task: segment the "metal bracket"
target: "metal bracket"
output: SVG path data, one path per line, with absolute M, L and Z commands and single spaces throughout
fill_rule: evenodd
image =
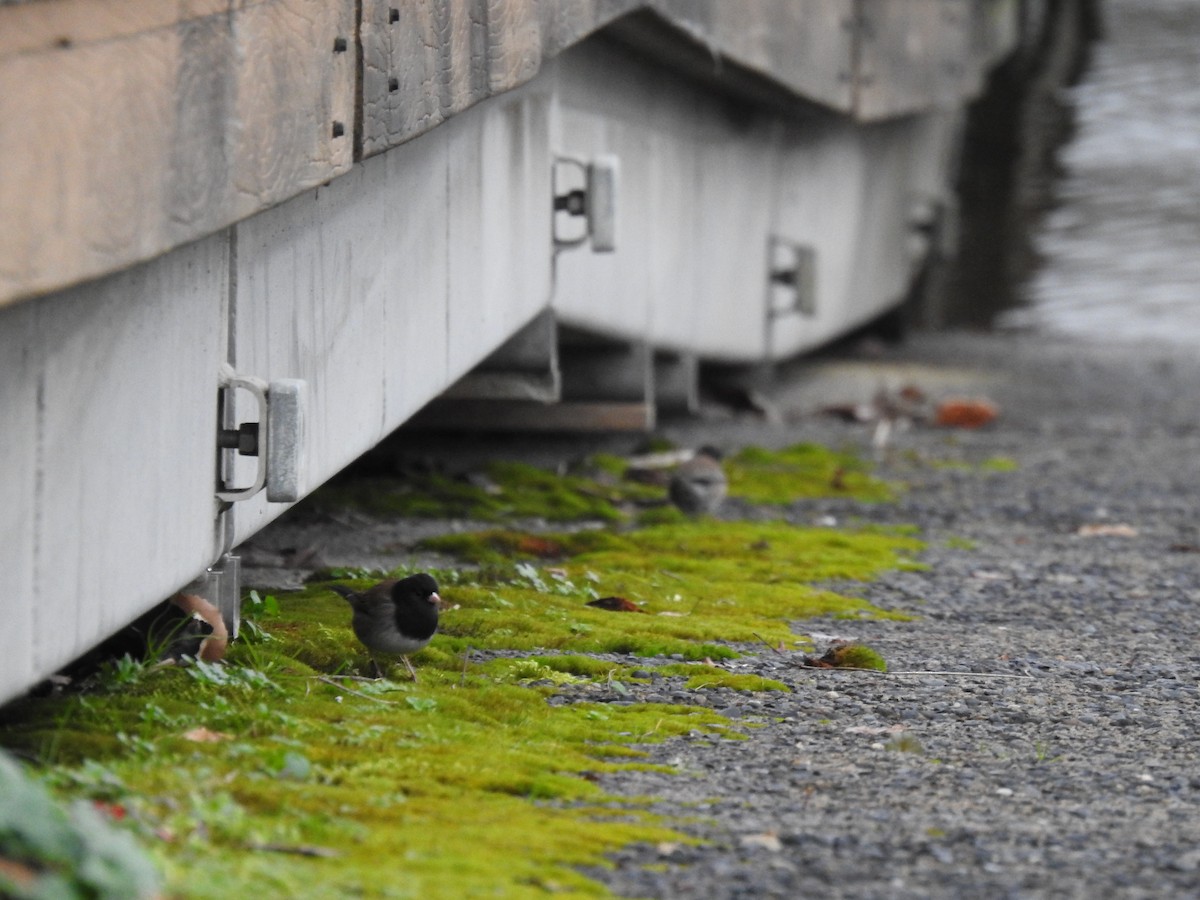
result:
M 814 247 L 771 237 L 768 250 L 768 266 L 767 307 L 768 318 L 797 313 L 807 316 L 816 315 L 816 252 Z
M 956 198 L 952 195 L 939 195 L 920 194 L 913 197 L 910 204 L 908 220 L 910 231 L 910 239 L 908 248 L 910 259 L 921 263 L 932 253 L 942 259 L 953 259 L 958 253 L 958 241 L 961 227 L 960 212 Z
M 574 237 L 560 237 L 558 228 L 554 228 L 554 244 L 556 249 L 567 249 L 581 245 L 590 239 L 593 252 L 613 252 L 616 248 L 616 200 L 619 178 L 619 158 L 613 155 L 598 155 L 590 162 L 570 157 L 557 157 L 552 172 L 554 201 L 552 209 L 557 221 L 559 212 L 571 217 L 582 217 L 586 219 L 586 227 L 582 234 Z M 565 174 L 559 171 L 565 168 L 573 168 L 580 173 L 583 186 L 560 190 L 560 178 L 565 179 Z
M 222 367 L 218 397 L 218 452 L 257 457 L 254 481 L 245 487 L 232 486 L 219 476 L 216 495 L 219 500 L 230 503 L 246 500 L 265 488 L 269 502 L 296 502 L 304 495 L 304 459 L 307 382 L 297 379 L 282 379 L 267 383 L 261 378 L 237 375 L 228 365 Z M 239 389 L 254 397 L 257 410 L 257 420 L 233 425 L 234 393 Z

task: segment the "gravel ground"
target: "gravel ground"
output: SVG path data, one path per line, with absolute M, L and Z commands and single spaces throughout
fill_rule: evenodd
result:
M 878 388 L 917 384 L 935 398 L 958 393 L 987 395 L 1003 408 L 999 421 L 981 430 L 897 429 L 881 457 L 880 473 L 911 485 L 898 502 L 878 506 L 826 500 L 797 504 L 785 512 L 794 521 L 914 523 L 928 542 L 928 571 L 887 573 L 875 583 L 833 585 L 887 608 L 913 612 L 912 622 L 805 620 L 796 627 L 822 642 L 838 635 L 878 648 L 892 668 L 892 675 L 800 668 L 798 655 L 751 647 L 733 666 L 787 682 L 792 693 L 685 692 L 665 678 L 634 686 L 634 700 L 705 703 L 750 727 L 746 741 L 695 735 L 646 748 L 652 761 L 672 764 L 682 775 L 647 772 L 604 776 L 604 785 L 615 793 L 660 797 L 655 809 L 683 820 L 704 845 L 630 846 L 594 875 L 618 894 L 634 897 L 1200 897 L 1200 648 L 1200 531 L 1195 515 L 1200 493 L 1200 360 L 1178 347 L 1075 343 L 1038 336 L 917 335 L 902 349 L 824 357 L 788 367 L 769 391 L 786 425 L 738 415 L 673 423 L 662 430 L 681 445 L 768 446 L 811 440 L 871 453 L 872 427 L 810 413 L 824 404 L 868 399 Z M 277 546 L 299 546 L 320 526 L 279 524 L 248 549 L 249 561 Z M 328 564 L 368 562 L 338 547 L 337 528 L 326 525 L 320 539 Z M 975 463 L 998 456 L 1016 461 L 1015 470 L 995 472 L 933 464 L 948 461 Z M 584 691 L 588 700 L 632 701 L 600 685 Z M 760 516 L 765 512 L 728 501 L 723 517 Z M 375 546 L 403 546 L 404 533 L 375 534 Z M 563 452 L 564 444 L 538 443 L 542 456 Z M 1117 534 L 1080 534 L 1085 526 L 1110 526 Z M 361 522 L 345 530 L 365 542 Z
M 683 779 L 648 773 L 610 778 L 613 790 L 664 797 L 660 810 L 691 818 L 704 847 L 630 847 L 601 878 L 621 895 L 648 897 L 1172 897 L 1200 895 L 1200 646 L 1200 542 L 1195 511 L 1200 503 L 1200 365 L 1193 355 L 1163 347 L 1086 345 L 1035 337 L 928 336 L 873 361 L 829 361 L 797 366 L 773 394 L 784 410 L 803 410 L 874 383 L 985 393 L 1003 407 L 996 425 L 970 433 L 917 428 L 895 435 L 881 472 L 910 480 L 912 488 L 898 503 L 876 508 L 826 503 L 798 505 L 789 512 L 799 520 L 850 516 L 917 524 L 928 543 L 928 571 L 892 573 L 869 585 L 844 586 L 883 607 L 916 612 L 913 622 L 804 621 L 798 629 L 856 638 L 882 651 L 894 673 L 927 671 L 958 674 L 869 674 L 799 669 L 788 656 L 759 650 L 741 660 L 749 670 L 784 680 L 793 694 L 712 696 L 714 706 L 759 725 L 745 741 L 692 738 L 649 749 L 654 760 L 679 765 Z M 809 418 L 770 435 L 777 442 L 797 437 L 866 446 L 869 428 Z M 925 467 L 913 478 L 913 454 L 929 459 L 1010 457 L 1017 470 L 994 473 Z M 1080 535 L 1082 526 L 1129 526 L 1124 535 Z M 700 433 L 691 427 L 675 435 L 684 441 Z

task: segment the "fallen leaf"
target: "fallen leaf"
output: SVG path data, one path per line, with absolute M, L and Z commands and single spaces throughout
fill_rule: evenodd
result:
M 560 557 L 565 555 L 565 549 L 562 543 L 552 539 L 534 535 L 522 535 L 518 539 L 516 548 L 519 552 L 540 558 Z
M 205 727 L 200 726 L 184 733 L 182 737 L 186 740 L 194 742 L 219 742 L 232 739 L 232 735 L 211 730 Z
M 587 602 L 586 606 L 617 612 L 635 612 L 644 613 L 645 611 L 631 601 L 625 598 L 616 596 L 600 598 Z
M 1086 537 L 1099 537 L 1103 536 L 1124 537 L 1135 537 L 1139 534 L 1136 529 L 1125 523 L 1115 523 L 1109 524 L 1101 523 L 1099 524 L 1086 524 L 1079 527 L 1077 534 Z
M 96 810 L 114 821 L 120 821 L 125 819 L 127 815 L 127 811 L 124 805 L 117 803 L 111 803 L 97 800 L 93 802 L 93 806 Z
M 935 424 L 941 427 L 949 427 L 969 429 L 978 428 L 995 420 L 999 414 L 999 407 L 987 398 L 952 398 L 944 401 L 938 405 L 935 415 Z
M 17 861 L 0 858 L 0 874 L 18 888 L 22 888 L 33 884 L 38 878 L 37 871 Z

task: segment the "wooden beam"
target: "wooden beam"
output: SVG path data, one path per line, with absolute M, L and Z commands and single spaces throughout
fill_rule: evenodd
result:
M 160 3 L 155 0 L 49 0 L 0 7 L 0 203 L 7 225 L 0 230 L 0 305 L 122 269 L 207 235 L 348 171 L 353 163 L 357 62 L 354 0 L 268 0 L 234 5 L 207 0 Z

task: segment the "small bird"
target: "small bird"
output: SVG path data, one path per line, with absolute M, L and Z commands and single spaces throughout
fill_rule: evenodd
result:
M 692 458 L 678 467 L 672 476 L 668 485 L 668 494 L 672 502 L 684 512 L 689 514 L 712 513 L 719 507 L 727 493 L 727 479 L 720 462 L 721 452 L 709 445 L 698 449 Z
M 355 634 L 370 652 L 376 677 L 381 677 L 382 673 L 374 654 L 400 657 L 415 683 L 418 676 L 406 656 L 426 647 L 438 628 L 438 612 L 441 602 L 436 581 L 427 573 L 418 573 L 399 580 L 385 580 L 359 593 L 338 584 L 330 588 L 345 598 L 353 609 L 352 627 Z

